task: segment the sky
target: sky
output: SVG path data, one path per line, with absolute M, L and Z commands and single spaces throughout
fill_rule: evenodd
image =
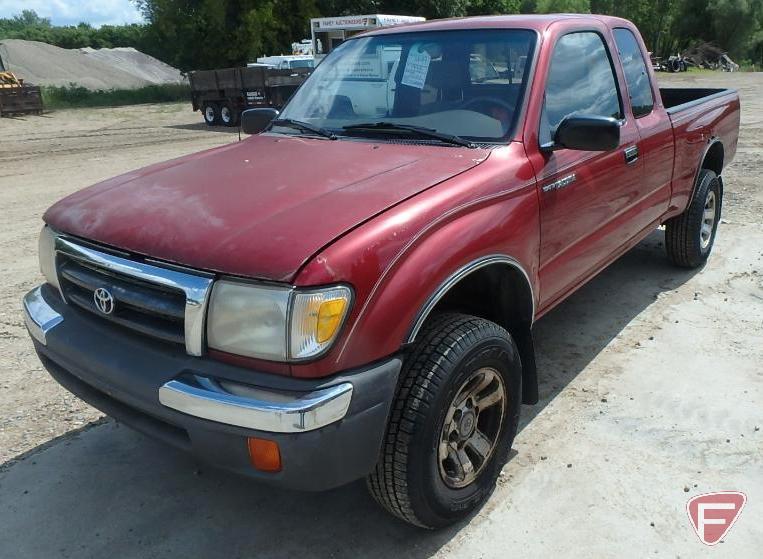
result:
M 98 26 L 105 24 L 120 24 L 142 22 L 142 18 L 134 4 L 129 0 L 0 0 L 0 18 L 6 18 L 18 14 L 25 9 L 35 10 L 39 16 L 49 18 L 54 25 L 75 25 L 83 21 Z

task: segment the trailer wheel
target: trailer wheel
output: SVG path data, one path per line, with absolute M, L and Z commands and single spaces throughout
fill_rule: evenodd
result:
M 207 125 L 212 126 L 218 124 L 220 119 L 220 110 L 219 106 L 215 103 L 205 103 L 202 107 L 202 113 L 205 121 Z
M 220 120 L 225 126 L 232 127 L 238 125 L 239 116 L 239 112 L 228 103 L 224 103 L 220 108 Z

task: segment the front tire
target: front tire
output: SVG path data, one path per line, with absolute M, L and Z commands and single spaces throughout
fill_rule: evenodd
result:
M 669 259 L 676 265 L 687 268 L 695 268 L 704 264 L 711 253 L 721 215 L 721 207 L 722 197 L 720 181 L 715 172 L 707 169 L 701 169 L 698 179 L 696 191 L 686 210 L 680 215 L 670 219 L 665 224 L 665 245 Z
M 501 469 L 506 462 L 518 426 L 521 398 L 521 364 L 516 347 L 509 333 L 495 323 L 469 315 L 443 314 L 434 319 L 422 332 L 403 368 L 379 462 L 367 479 L 367 484 L 374 499 L 389 512 L 409 523 L 426 528 L 440 528 L 461 520 L 483 505 L 493 490 Z

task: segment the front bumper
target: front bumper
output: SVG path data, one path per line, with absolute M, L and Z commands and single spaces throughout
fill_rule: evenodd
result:
M 125 424 L 192 454 L 211 464 L 272 483 L 296 489 L 322 490 L 348 483 L 369 473 L 376 464 L 401 364 L 397 357 L 361 370 L 340 373 L 328 379 L 304 380 L 262 373 L 187 354 L 182 347 L 153 340 L 111 324 L 63 303 L 56 289 L 46 284 L 30 292 L 24 299 L 25 320 L 42 363 L 59 383 L 76 395 Z M 247 448 L 247 437 L 265 438 L 279 443 L 283 470 L 273 473 L 257 471 L 251 464 Z

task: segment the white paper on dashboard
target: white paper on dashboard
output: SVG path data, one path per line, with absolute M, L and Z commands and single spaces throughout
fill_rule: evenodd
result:
M 431 56 L 425 51 L 419 52 L 410 52 L 407 59 L 406 64 L 401 83 L 404 85 L 419 89 L 423 89 L 431 60 Z

